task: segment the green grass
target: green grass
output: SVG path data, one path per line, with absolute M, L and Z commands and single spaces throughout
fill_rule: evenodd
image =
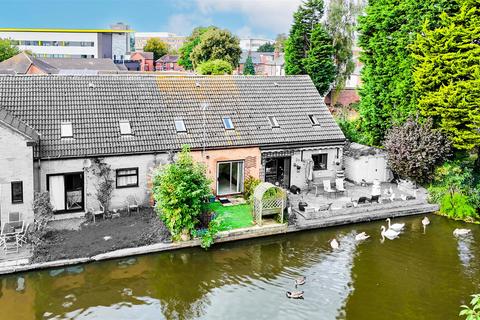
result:
M 219 230 L 223 231 L 240 228 L 249 227 L 253 225 L 252 209 L 250 205 L 246 204 L 237 205 L 233 206 L 222 206 L 222 203 L 216 202 L 209 204 L 209 208 L 216 214 L 216 217 L 222 219 Z

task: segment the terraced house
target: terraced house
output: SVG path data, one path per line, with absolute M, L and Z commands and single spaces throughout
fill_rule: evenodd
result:
M 58 214 L 77 212 L 81 214 L 91 208 L 99 208 L 95 195 L 98 179 L 91 171 L 92 163 L 99 159 L 111 166 L 115 181 L 111 208 L 124 208 L 127 196 L 134 196 L 147 206 L 150 200 L 149 183 L 153 168 L 170 161 L 183 145 L 188 144 L 195 159 L 207 164 L 207 172 L 212 181 L 212 190 L 218 197 L 242 193 L 245 177 L 252 176 L 287 188 L 293 185 L 304 188 L 308 179 L 306 168 L 312 166 L 314 178 L 333 177 L 342 164 L 344 137 L 308 76 L 261 77 L 257 76 L 178 76 L 122 75 L 84 76 L 40 75 L 0 76 L 0 202 L 1 218 L 6 220 L 10 212 L 20 212 L 27 221 L 33 219 L 31 204 L 35 191 L 49 191 L 54 208 Z

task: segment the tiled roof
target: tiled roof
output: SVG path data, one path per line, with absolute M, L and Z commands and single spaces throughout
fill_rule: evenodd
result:
M 155 61 L 157 62 L 164 63 L 177 63 L 179 58 L 179 56 L 177 55 L 165 55 Z
M 130 55 L 132 56 L 136 54 L 141 55 L 144 59 L 153 60 L 154 58 L 154 53 L 152 52 L 141 52 L 137 51 L 139 52 L 135 52 Z
M 4 109 L 0 108 L 0 122 L 4 123 L 27 136 L 36 141 L 38 141 L 39 137 L 38 133 L 32 128 L 26 124 L 16 116 Z
M 149 153 L 180 149 L 183 144 L 188 144 L 193 148 L 201 148 L 203 144 L 203 133 L 205 128 L 207 148 L 216 148 L 242 146 L 279 146 L 289 144 L 312 144 L 343 142 L 345 138 L 308 76 L 263 77 L 259 76 L 156 76 L 141 74 L 135 75 L 72 76 L 50 75 L 26 76 L 0 76 L 0 106 L 32 127 L 42 135 L 41 157 L 78 157 L 132 153 Z M 73 127 L 73 139 L 60 139 L 60 123 L 69 120 Z M 130 136 L 120 136 L 119 120 L 129 120 L 134 134 Z M 180 117 L 185 121 L 187 133 L 175 133 L 174 119 Z M 223 116 L 230 116 L 236 130 L 225 130 L 222 121 Z M 272 129 L 267 119 L 269 115 L 275 116 L 280 126 Z M 308 117 L 311 113 L 316 116 L 321 124 L 313 127 Z M 202 103 L 207 103 L 204 126 Z
M 67 74 L 76 74 L 78 70 L 105 71 L 118 71 L 118 68 L 111 59 L 101 58 L 92 58 L 88 59 L 78 58 L 42 58 L 34 57 L 28 54 L 22 52 L 0 63 L 0 70 L 12 70 L 17 74 L 26 74 L 28 71 L 31 65 L 33 65 L 47 74 L 56 74 L 60 73 Z

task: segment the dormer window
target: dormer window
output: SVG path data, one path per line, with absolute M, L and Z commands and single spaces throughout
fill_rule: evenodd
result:
M 275 116 L 269 116 L 267 117 L 269 121 L 269 122 L 272 127 L 279 127 L 279 124 Z
M 121 135 L 132 135 L 132 131 L 131 129 L 130 122 L 127 120 L 120 120 L 119 123 L 120 127 L 120 131 Z
M 73 134 L 72 123 L 70 122 L 62 122 L 61 125 L 61 138 L 73 138 Z
M 182 133 L 187 131 L 186 128 L 185 124 L 183 120 L 179 118 L 174 120 L 175 128 L 177 132 L 178 133 Z
M 316 126 L 320 125 L 320 124 L 316 116 L 314 115 L 310 115 L 308 116 L 312 124 L 312 125 Z
M 234 128 L 233 122 L 232 121 L 230 117 L 223 117 L 223 122 L 225 129 L 229 130 L 233 130 Z

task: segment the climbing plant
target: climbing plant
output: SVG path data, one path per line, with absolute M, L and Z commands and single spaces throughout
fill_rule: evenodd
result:
M 104 207 L 106 212 L 108 212 L 110 207 L 114 186 L 115 181 L 113 177 L 113 171 L 111 168 L 111 166 L 104 162 L 104 159 L 100 158 L 91 158 L 92 164 L 89 170 L 96 178 L 95 185 L 96 191 L 95 195 L 99 203 Z

